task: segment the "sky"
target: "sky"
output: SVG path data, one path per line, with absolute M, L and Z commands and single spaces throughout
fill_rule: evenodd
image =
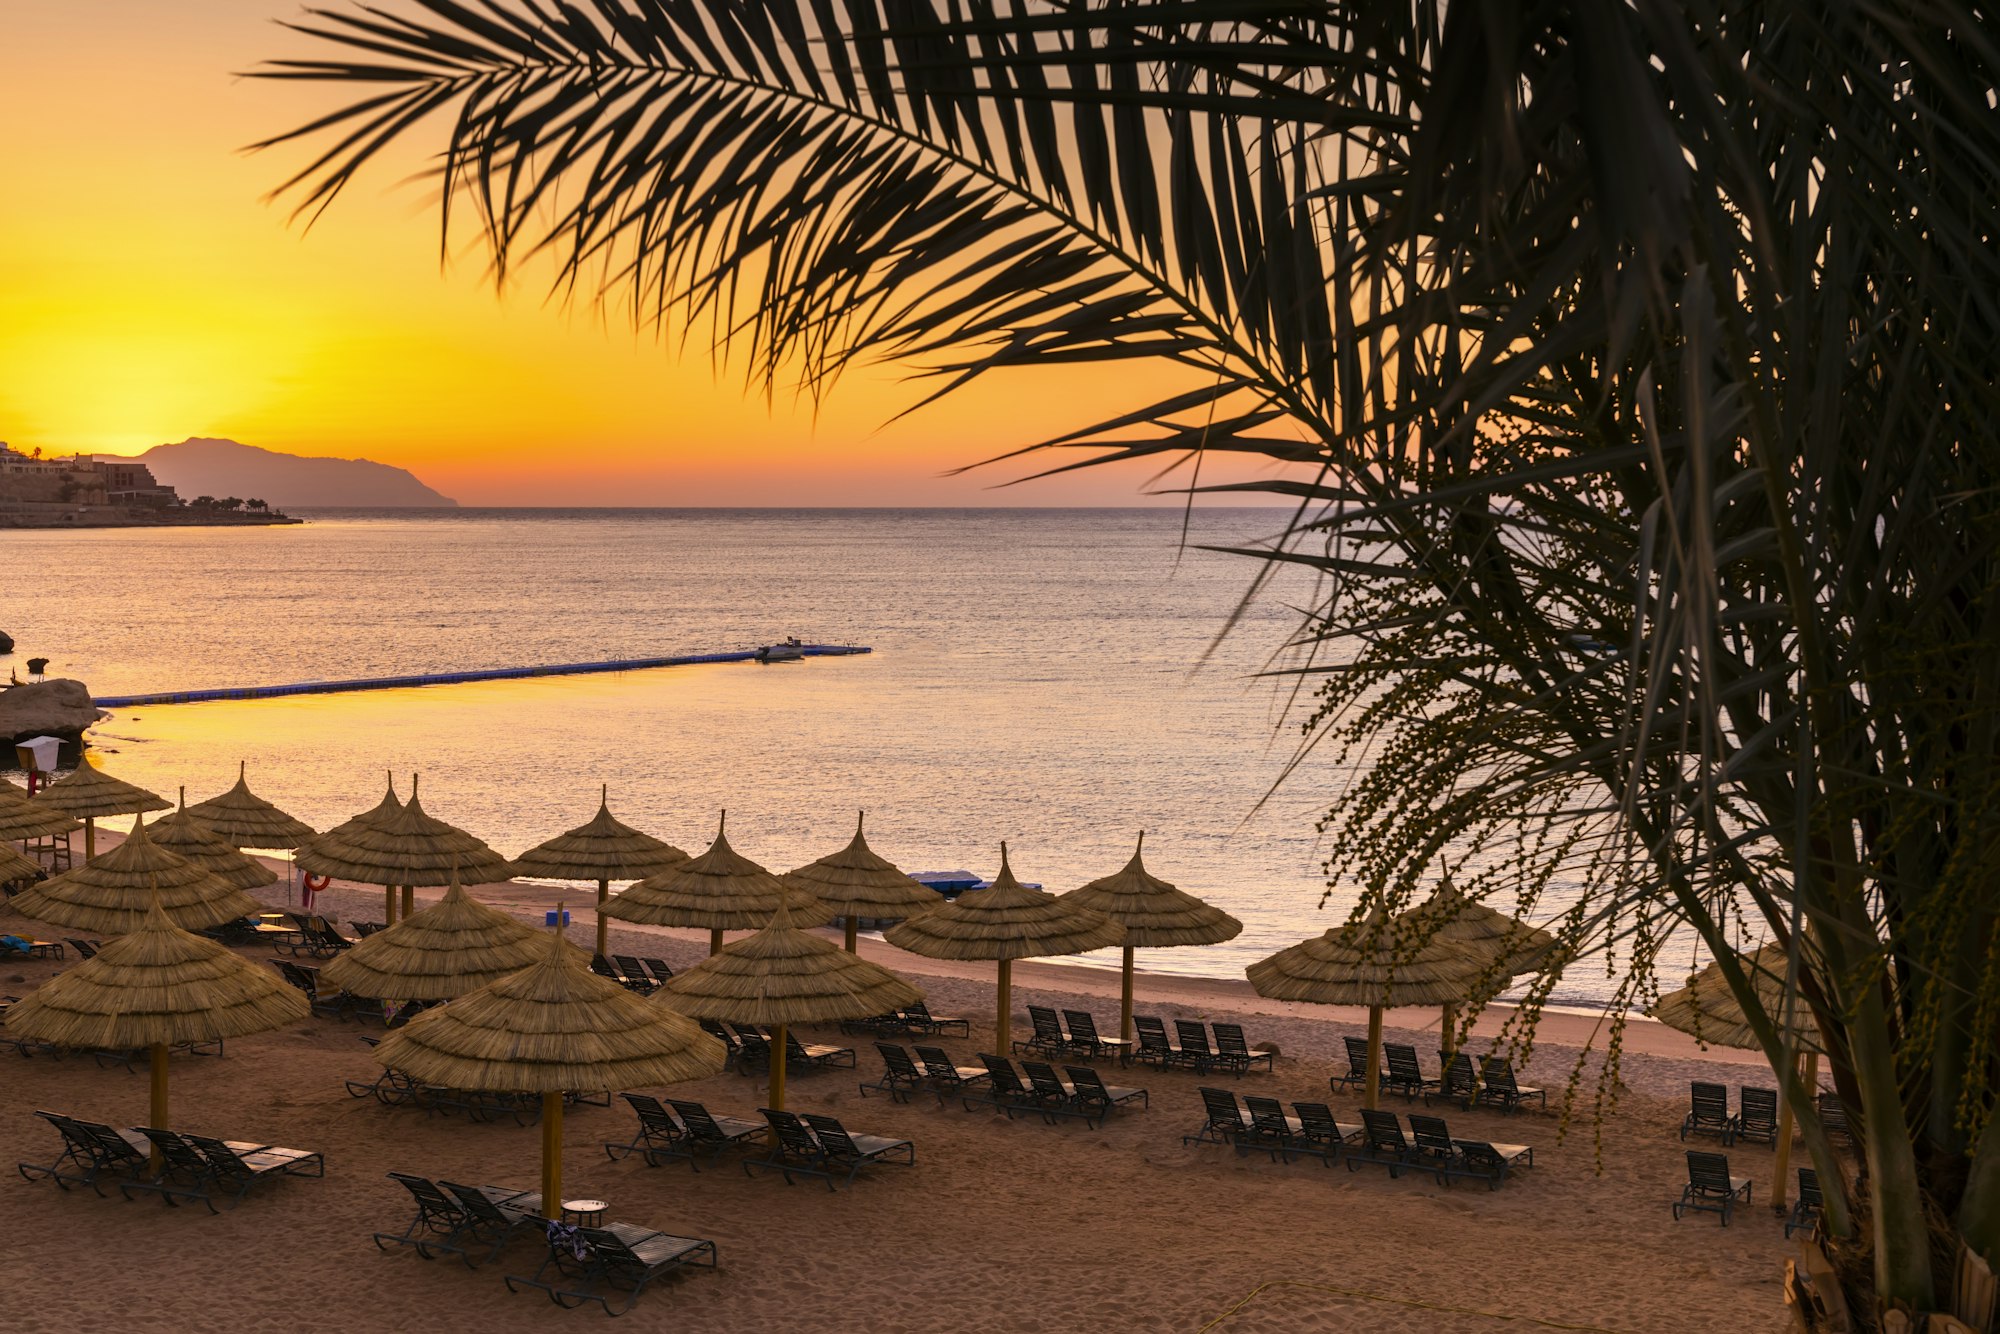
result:
M 537 282 L 496 294 L 474 261 L 440 264 L 436 218 L 424 190 L 389 170 L 363 179 L 308 231 L 264 196 L 306 160 L 296 152 L 244 153 L 244 146 L 330 108 L 337 92 L 240 78 L 239 72 L 311 46 L 276 23 L 301 11 L 287 0 L 0 0 L 0 200 L 0 441 L 53 453 L 129 453 L 192 436 L 220 436 L 284 452 L 374 459 L 404 467 L 462 503 L 496 505 L 1045 505 L 1179 503 L 1146 494 L 1151 469 L 1124 467 L 999 489 L 1025 467 L 945 477 L 947 471 L 1146 401 L 1147 389 L 1171 384 L 1163 369 L 1041 369 L 984 385 L 892 424 L 917 393 L 890 367 L 850 376 L 819 409 L 746 386 L 739 369 L 714 367 L 705 347 L 685 356 L 592 311 L 551 308 Z

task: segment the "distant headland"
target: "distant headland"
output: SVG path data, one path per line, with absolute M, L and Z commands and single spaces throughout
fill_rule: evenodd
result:
M 287 455 L 223 439 L 195 438 L 156 447 L 137 457 L 109 455 L 43 456 L 40 450 L 23 453 L 0 441 L 0 528 L 261 525 L 301 523 L 284 512 L 285 507 L 455 507 L 457 502 L 427 487 L 406 470 L 369 461 Z
M 299 456 L 280 453 L 226 439 L 191 438 L 181 442 L 156 446 L 134 460 L 148 466 L 159 480 L 184 495 L 256 494 L 278 508 L 350 507 L 457 507 L 457 502 L 428 487 L 407 470 L 367 460 Z

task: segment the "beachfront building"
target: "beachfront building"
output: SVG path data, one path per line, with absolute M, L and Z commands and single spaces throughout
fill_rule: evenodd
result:
M 159 484 L 146 465 L 134 459 L 117 456 L 85 455 L 47 457 L 17 451 L 0 441 L 0 511 L 21 515 L 85 512 L 93 507 L 136 508 L 155 510 L 173 509 L 181 503 L 172 487 Z

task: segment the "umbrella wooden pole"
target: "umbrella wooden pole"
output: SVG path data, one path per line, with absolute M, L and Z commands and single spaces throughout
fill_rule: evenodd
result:
M 1011 1052 L 1011 959 L 998 960 L 997 993 L 996 1054 L 1005 1059 Z
M 1120 1041 L 1131 1041 L 1133 1025 L 1134 962 L 1134 947 L 1126 944 L 1123 948 L 1121 994 Z
M 788 1046 L 788 1026 L 784 1024 L 774 1025 L 770 1073 L 770 1096 L 772 1110 L 784 1111 L 785 1082 Z
M 858 921 L 856 915 L 848 914 L 844 920 L 844 947 L 850 953 L 858 953 L 857 942 Z
M 545 1218 L 560 1220 L 562 1216 L 562 1121 L 564 1101 L 561 1092 L 545 1092 L 542 1096 L 542 1174 L 541 1179 L 542 1213 Z
M 608 879 L 600 879 L 598 883 L 598 891 L 596 913 L 596 952 L 598 956 L 606 956 L 608 941 L 608 921 L 605 911 L 609 899 Z
M 414 885 L 404 885 L 402 891 L 401 918 L 406 919 L 412 915 L 414 910 Z
M 1367 1041 L 1366 1074 L 1363 1096 L 1363 1108 L 1374 1109 L 1379 1106 L 1379 1076 L 1382 1048 L 1383 1008 L 1378 1006 L 1370 1006 Z
M 1780 1098 L 1772 1193 L 1773 1207 L 1776 1212 L 1786 1212 L 1789 1202 L 1789 1172 L 1794 1120 L 1789 1088 L 1783 1088 L 1780 1094 Z M 1809 1096 L 1816 1096 L 1817 1082 L 1817 1052 L 1808 1052 L 1805 1056 L 1805 1071 L 1802 1082 Z
M 159 1129 L 170 1129 L 169 1118 L 168 1049 L 165 1043 L 154 1043 L 150 1049 L 150 1125 Z M 150 1152 L 149 1167 L 156 1172 L 163 1166 L 159 1148 L 155 1145 Z
M 723 930 L 719 928 L 711 929 L 709 955 L 713 956 L 720 953 L 723 947 Z
M 393 886 L 385 886 L 384 911 L 385 915 L 385 925 L 393 925 L 396 919 L 396 906 L 395 891 Z
M 1446 1064 L 1449 1064 L 1451 1056 L 1456 1052 L 1456 1032 L 1458 1013 L 1458 1005 L 1451 1003 L 1442 1006 L 1440 1049 Z
M 85 817 L 84 826 L 86 849 L 86 861 L 95 857 L 94 825 L 94 817 Z

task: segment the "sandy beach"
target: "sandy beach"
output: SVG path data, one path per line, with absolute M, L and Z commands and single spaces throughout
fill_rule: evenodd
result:
M 1589 1111 L 1598 1063 L 1587 1062 L 1580 1111 L 1565 1130 L 1556 1106 L 1595 1021 L 1583 1015 L 1547 1015 L 1523 1081 L 1550 1087 L 1549 1112 L 1433 1109 L 1460 1135 L 1533 1144 L 1537 1163 L 1499 1188 L 1267 1158 L 1180 1140 L 1202 1122 L 1197 1088 L 1206 1082 L 1287 1100 L 1324 1100 L 1350 1120 L 1359 1097 L 1327 1089 L 1345 1036 L 1363 1031 L 1364 1013 L 1262 1001 L 1239 982 L 1142 975 L 1137 1012 L 1242 1021 L 1252 1042 L 1277 1044 L 1276 1073 L 1230 1077 L 1103 1066 L 1109 1082 L 1146 1086 L 1152 1105 L 1114 1115 L 1100 1130 L 940 1106 L 928 1093 L 901 1104 L 856 1089 L 882 1068 L 870 1040 L 805 1029 L 802 1039 L 856 1046 L 859 1068 L 794 1078 L 789 1105 L 838 1115 L 850 1129 L 914 1140 L 916 1166 L 868 1170 L 847 1190 L 745 1174 L 731 1158 L 702 1170 L 607 1159 L 601 1144 L 631 1138 L 635 1119 L 625 1106 L 579 1108 L 565 1119 L 565 1195 L 604 1198 L 616 1219 L 717 1241 L 721 1268 L 682 1274 L 651 1287 L 632 1314 L 642 1326 L 725 1332 L 772 1329 L 1324 1331 L 1783 1329 L 1777 1282 L 1789 1246 L 1767 1205 L 1773 1150 L 1743 1143 L 1730 1151 L 1733 1170 L 1756 1178 L 1756 1204 L 1725 1229 L 1709 1214 L 1675 1222 L 1668 1209 L 1685 1175 L 1677 1128 L 1691 1077 L 1768 1084 L 1754 1055 L 1711 1051 L 1654 1023 L 1630 1026 L 1618 1107 L 1599 1121 Z M 413 1211 L 388 1171 L 532 1188 L 540 1131 L 349 1098 L 341 1082 L 379 1072 L 361 1037 L 380 1035 L 379 1024 L 315 1019 L 289 1030 L 231 1042 L 226 1057 L 176 1057 L 172 1077 L 176 1127 L 325 1151 L 326 1179 L 274 1181 L 222 1215 L 16 1181 L 5 1189 L 11 1238 L 0 1266 L 10 1329 L 32 1332 L 85 1328 L 277 1330 L 325 1321 L 346 1331 L 407 1330 L 453 1322 L 490 1331 L 591 1326 L 597 1310 L 559 1311 L 537 1293 L 508 1293 L 501 1276 L 533 1271 L 540 1243 L 524 1237 L 483 1270 L 375 1250 L 370 1233 L 402 1230 Z M 26 1059 L 0 1054 L 0 1152 L 9 1161 L 49 1162 L 58 1146 L 37 1107 L 131 1126 L 145 1117 L 146 1077 L 80 1057 Z M 918 981 L 934 1011 L 970 1017 L 973 1037 L 941 1043 L 965 1064 L 991 1044 L 992 966 L 944 964 L 864 941 L 863 951 Z M 1102 1028 L 1116 1028 L 1118 976 L 1099 970 L 1029 962 L 1014 971 L 1018 1035 L 1029 1003 L 1093 1009 Z M 589 940 L 588 894 L 515 883 L 479 890 L 483 899 L 527 914 L 570 901 L 573 939 Z M 721 1113 L 755 1116 L 767 1083 L 732 1073 L 671 1090 Z M 613 949 L 693 964 L 707 949 L 698 933 L 618 926 Z M 1432 1068 L 1438 1014 L 1416 1009 L 1390 1013 L 1388 1040 L 1412 1042 Z M 381 891 L 335 885 L 318 904 L 343 919 L 381 917 Z M 37 961 L 0 963 L 0 994 L 22 996 L 68 964 Z M 0 909 L 0 932 L 60 936 Z M 283 907 L 283 884 L 260 895 Z

